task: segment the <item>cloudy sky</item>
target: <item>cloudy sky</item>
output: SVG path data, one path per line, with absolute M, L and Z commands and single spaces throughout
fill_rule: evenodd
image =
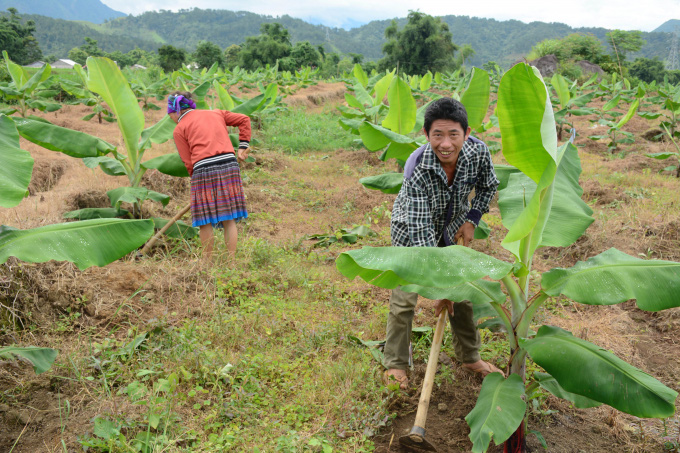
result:
M 670 19 L 680 19 L 680 0 L 649 0 L 630 2 L 618 0 L 573 0 L 566 2 L 539 0 L 521 0 L 517 1 L 501 0 L 465 1 L 422 0 L 418 2 L 401 0 L 335 0 L 331 2 L 315 0 L 282 1 L 278 0 L 250 0 L 246 2 L 228 0 L 101 0 L 114 10 L 135 15 L 148 11 L 163 9 L 174 11 L 196 7 L 203 9 L 245 10 L 259 14 L 278 16 L 286 14 L 314 23 L 322 23 L 328 26 L 347 28 L 366 23 L 372 20 L 405 17 L 410 9 L 418 8 L 422 12 L 436 16 L 451 15 L 461 15 L 502 20 L 516 19 L 526 23 L 534 21 L 565 23 L 573 27 L 601 27 L 613 29 L 651 31 Z

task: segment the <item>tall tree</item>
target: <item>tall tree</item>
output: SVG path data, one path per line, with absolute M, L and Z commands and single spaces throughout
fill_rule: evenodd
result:
M 10 15 L 0 17 L 0 48 L 7 51 L 9 58 L 13 61 L 22 65 L 29 64 L 42 58 L 42 52 L 37 41 L 32 34 L 35 32 L 35 22 L 30 20 L 23 24 L 16 8 L 8 8 Z
M 606 33 L 606 38 L 608 43 L 612 48 L 612 56 L 618 64 L 620 76 L 624 78 L 624 73 L 623 68 L 626 58 L 628 52 L 634 52 L 640 50 L 646 41 L 642 37 L 640 31 L 627 31 L 616 29 Z
M 393 20 L 384 32 L 388 42 L 383 45 L 383 52 L 385 56 L 380 62 L 380 69 L 389 69 L 398 66 L 402 72 L 409 74 L 424 74 L 429 71 L 433 72 L 452 69 L 456 66 L 454 54 L 459 47 L 452 42 L 452 35 L 447 25 L 439 19 L 426 14 L 411 10 L 407 16 L 408 22 L 402 30 L 398 30 L 397 22 Z
M 248 37 L 242 46 L 239 55 L 239 65 L 243 68 L 252 70 L 263 67 L 267 64 L 274 64 L 279 60 L 289 56 L 292 49 L 288 30 L 278 23 L 265 23 L 261 25 L 261 35 L 253 37 Z
M 192 56 L 197 65 L 202 68 L 210 68 L 214 63 L 218 63 L 219 67 L 223 67 L 224 65 L 222 50 L 218 45 L 208 41 L 200 41 Z
M 667 74 L 667 72 L 664 67 L 664 63 L 656 57 L 652 59 L 644 58 L 638 58 L 629 66 L 629 74 L 645 82 L 650 83 L 655 80 L 661 82 L 662 82 Z
M 465 61 L 472 57 L 475 53 L 474 49 L 468 44 L 464 44 L 459 50 L 458 57 L 456 58 L 456 62 L 457 66 L 461 67 L 465 65 Z
M 86 60 L 90 56 L 98 57 L 103 56 L 107 56 L 105 52 L 98 47 L 98 41 L 89 37 L 84 37 L 85 42 L 86 43 L 76 48 L 71 49 L 68 54 L 68 58 L 84 66 Z M 116 59 L 115 55 L 112 59 Z
M 223 60 L 225 68 L 229 69 L 233 69 L 235 67 L 239 64 L 238 55 L 241 50 L 241 46 L 233 44 L 228 47 L 224 50 Z
M 307 41 L 300 42 L 297 42 L 291 51 L 290 56 L 284 59 L 286 64 L 281 68 L 285 70 L 296 70 L 302 67 L 307 66 L 319 67 L 321 63 L 321 57 L 318 51 Z
M 185 62 L 187 57 L 187 52 L 183 49 L 177 48 L 171 45 L 165 45 L 158 48 L 159 60 L 159 64 L 164 71 L 172 71 L 180 69 Z
M 646 42 L 642 37 L 642 32 L 637 30 L 629 31 L 615 29 L 606 33 L 606 38 L 609 45 L 611 46 L 615 56 L 617 54 L 621 61 L 625 61 L 628 53 L 639 51 Z

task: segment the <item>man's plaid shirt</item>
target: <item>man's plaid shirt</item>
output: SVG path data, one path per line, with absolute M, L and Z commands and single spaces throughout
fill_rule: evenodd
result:
M 499 182 L 495 173 L 489 150 L 485 144 L 466 140 L 458 158 L 453 184 L 448 187 L 447 176 L 429 143 L 423 153 L 422 160 L 415 168 L 410 178 L 405 180 L 394 204 L 391 221 L 391 237 L 393 246 L 437 246 L 442 236 L 449 202 L 453 196 L 452 215 L 447 231 L 448 235 L 451 240 L 467 218 L 470 209 L 477 209 L 481 214 L 488 212 L 489 205 L 496 192 Z M 475 195 L 470 205 L 468 197 L 474 187 Z

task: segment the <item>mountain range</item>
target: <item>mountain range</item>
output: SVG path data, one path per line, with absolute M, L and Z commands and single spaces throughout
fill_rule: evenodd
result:
M 107 20 L 125 16 L 126 14 L 114 10 L 97 0 L 0 0 L 0 11 L 5 11 L 9 8 L 14 7 L 22 14 L 38 14 L 49 17 L 77 21 L 88 21 L 97 24 L 102 23 Z
M 392 20 L 377 20 L 349 30 L 316 25 L 286 15 L 276 17 L 241 11 L 191 9 L 174 12 L 163 10 L 119 17 L 102 23 L 68 21 L 43 15 L 24 14 L 24 7 L 33 0 L 21 0 L 19 11 L 23 18 L 36 21 L 35 35 L 44 54 L 62 58 L 67 56 L 69 50 L 83 44 L 86 36 L 98 41 L 100 47 L 107 52 L 118 50 L 126 52 L 136 47 L 147 50 L 155 50 L 162 45 L 168 44 L 192 51 L 201 40 L 210 41 L 223 48 L 244 42 L 246 37 L 260 34 L 260 24 L 278 22 L 289 30 L 292 42 L 307 41 L 316 46 L 322 45 L 326 52 L 353 53 L 362 54 L 366 59 L 376 60 L 382 57 L 382 47 L 385 42 L 384 32 Z M 449 15 L 440 17 L 450 27 L 456 45 L 470 44 L 475 51 L 468 63 L 479 66 L 489 61 L 495 61 L 505 67 L 525 56 L 535 44 L 545 39 L 561 38 L 572 33 L 591 33 L 605 43 L 606 28 L 573 28 L 565 24 L 538 22 L 525 23 L 517 20 L 502 21 L 475 17 Z M 665 59 L 668 55 L 673 29 L 680 21 L 669 20 L 651 33 L 641 33 L 647 44 L 638 52 L 629 54 L 629 58 L 643 57 Z M 50 0 L 55 7 L 82 3 L 107 8 L 97 0 Z M 407 23 L 407 18 L 398 18 L 397 22 L 401 28 Z M 0 0 L 2 6 L 12 0 Z

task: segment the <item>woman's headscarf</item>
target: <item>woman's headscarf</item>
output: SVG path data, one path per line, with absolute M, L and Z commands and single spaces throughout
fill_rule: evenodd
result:
M 169 114 L 173 112 L 179 112 L 184 109 L 190 108 L 195 109 L 196 105 L 194 101 L 190 99 L 186 98 L 182 95 L 170 95 L 168 98 L 168 102 L 167 113 Z

